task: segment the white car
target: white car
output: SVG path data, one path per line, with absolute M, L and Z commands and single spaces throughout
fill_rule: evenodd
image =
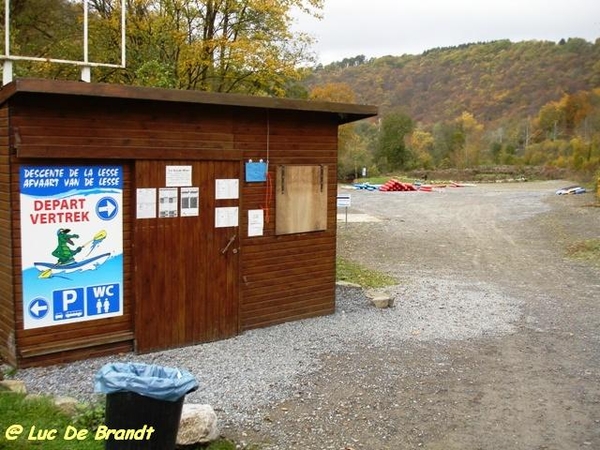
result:
M 556 195 L 561 195 L 578 194 L 587 193 L 586 189 L 580 186 L 570 186 L 568 187 L 562 188 L 556 191 Z

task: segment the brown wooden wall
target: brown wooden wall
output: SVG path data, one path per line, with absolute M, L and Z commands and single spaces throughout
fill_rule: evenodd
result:
M 328 165 L 328 222 L 326 231 L 275 236 L 275 192 L 269 192 L 266 183 L 243 183 L 243 209 L 240 222 L 243 239 L 242 244 L 241 294 L 240 307 L 241 331 L 274 324 L 332 313 L 335 308 L 335 286 L 337 165 L 337 125 L 329 115 L 289 112 L 274 114 L 265 111 L 260 115 L 255 113 L 252 117 L 240 118 L 236 123 L 236 146 L 243 150 L 244 160 L 269 160 L 269 174 L 274 190 L 277 165 Z M 247 211 L 251 209 L 265 209 L 265 228 L 263 237 L 247 237 L 248 219 Z
M 12 264 L 7 252 L 0 254 L 0 292 L 9 294 L 0 298 L 0 338 L 8 340 L 11 329 L 15 329 L 20 366 L 44 364 L 130 350 L 135 326 L 135 316 L 132 250 L 135 192 L 134 160 L 207 161 L 239 161 L 269 159 L 269 173 L 274 187 L 276 166 L 325 164 L 328 169 L 328 202 L 327 231 L 275 236 L 275 198 L 267 183 L 246 183 L 242 174 L 240 181 L 240 276 L 239 331 L 310 317 L 332 313 L 335 305 L 336 198 L 337 124 L 335 115 L 321 112 L 293 111 L 272 111 L 241 107 L 46 95 L 21 94 L 10 102 L 10 136 L 18 154 L 9 158 L 0 140 L 0 223 L 13 221 L 9 236 L 3 233 L 0 243 L 14 250 Z M 22 288 L 21 284 L 19 164 L 67 165 L 108 163 L 124 166 L 123 210 L 124 256 L 123 316 L 23 331 Z M 265 228 L 263 237 L 248 237 L 247 213 L 249 209 L 265 209 Z M 14 299 L 16 323 L 10 321 L 12 303 L 5 298 Z M 1 191 L 7 179 L 11 179 L 10 194 Z M 5 267 L 12 265 L 12 272 Z
M 18 149 L 39 150 L 43 157 L 32 151 L 32 158 L 11 157 L 11 208 L 13 213 L 12 228 L 14 299 L 16 314 L 16 334 L 18 365 L 24 367 L 32 365 L 57 363 L 84 358 L 129 351 L 133 349 L 134 312 L 132 302 L 128 300 L 131 295 L 131 238 L 132 234 L 131 217 L 131 161 L 125 159 L 118 161 L 111 159 L 110 164 L 120 164 L 123 168 L 123 262 L 124 266 L 123 281 L 123 316 L 24 330 L 22 297 L 19 170 L 21 165 L 38 165 L 53 166 L 107 164 L 104 152 L 110 156 L 115 150 L 108 144 L 104 150 L 94 147 L 96 143 L 90 136 L 104 136 L 104 142 L 108 142 L 108 136 L 119 132 L 114 128 L 125 125 L 118 121 L 112 122 L 100 119 L 108 113 L 100 108 L 100 116 L 96 115 L 91 107 L 81 102 L 70 102 L 63 99 L 27 96 L 10 105 L 11 134 L 12 144 Z
M 9 125 L 8 110 L 7 106 L 0 108 L 0 356 L 10 364 L 15 365 L 16 361 L 15 338 L 14 334 L 15 326 L 15 318 L 13 298 L 14 294 L 14 282 L 12 266 L 13 249 L 11 220 L 12 222 L 10 182 L 11 178 L 10 167 L 10 151 L 8 133 Z

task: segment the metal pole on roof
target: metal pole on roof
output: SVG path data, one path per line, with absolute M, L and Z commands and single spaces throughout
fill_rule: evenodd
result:
M 10 55 L 10 35 L 9 31 L 10 23 L 10 4 L 9 0 L 5 0 L 5 55 L 8 56 Z M 3 60 L 3 86 L 11 82 L 13 77 L 13 67 L 12 62 L 8 59 Z
M 126 24 L 126 0 L 121 0 L 122 11 L 121 12 L 121 35 L 122 33 L 121 40 L 121 64 L 122 68 L 126 68 L 126 28 L 125 30 Z
M 83 0 L 83 11 L 84 15 L 83 22 L 83 35 L 84 33 L 83 40 L 84 64 L 87 64 L 89 62 L 88 55 L 88 0 Z M 85 82 L 91 82 L 91 68 L 87 65 L 83 65 L 81 69 L 81 80 Z
M 9 0 L 5 0 L 4 5 L 5 3 L 5 55 L 8 56 L 10 55 L 10 41 L 9 37 L 10 19 L 10 7 Z

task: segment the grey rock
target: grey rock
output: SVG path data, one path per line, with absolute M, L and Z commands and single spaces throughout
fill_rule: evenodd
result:
M 177 437 L 177 445 L 188 445 L 208 443 L 216 440 L 219 436 L 218 420 L 216 414 L 210 405 L 196 404 L 184 404 Z
M 10 391 L 18 393 L 27 393 L 25 382 L 21 380 L 4 380 L 0 382 L 0 385 Z
M 77 411 L 77 407 L 79 403 L 78 400 L 72 397 L 64 396 L 59 396 L 54 399 L 54 403 L 61 411 L 70 416 L 76 415 Z

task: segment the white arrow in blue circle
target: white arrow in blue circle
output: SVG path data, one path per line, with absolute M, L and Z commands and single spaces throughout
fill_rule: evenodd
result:
M 38 319 L 45 317 L 48 312 L 49 308 L 48 303 L 44 298 L 36 298 L 31 302 L 29 307 L 30 315 L 35 318 Z
M 103 220 L 109 220 L 113 218 L 116 214 L 118 207 L 117 202 L 113 198 L 109 197 L 104 197 L 97 202 L 96 209 L 97 215 Z

